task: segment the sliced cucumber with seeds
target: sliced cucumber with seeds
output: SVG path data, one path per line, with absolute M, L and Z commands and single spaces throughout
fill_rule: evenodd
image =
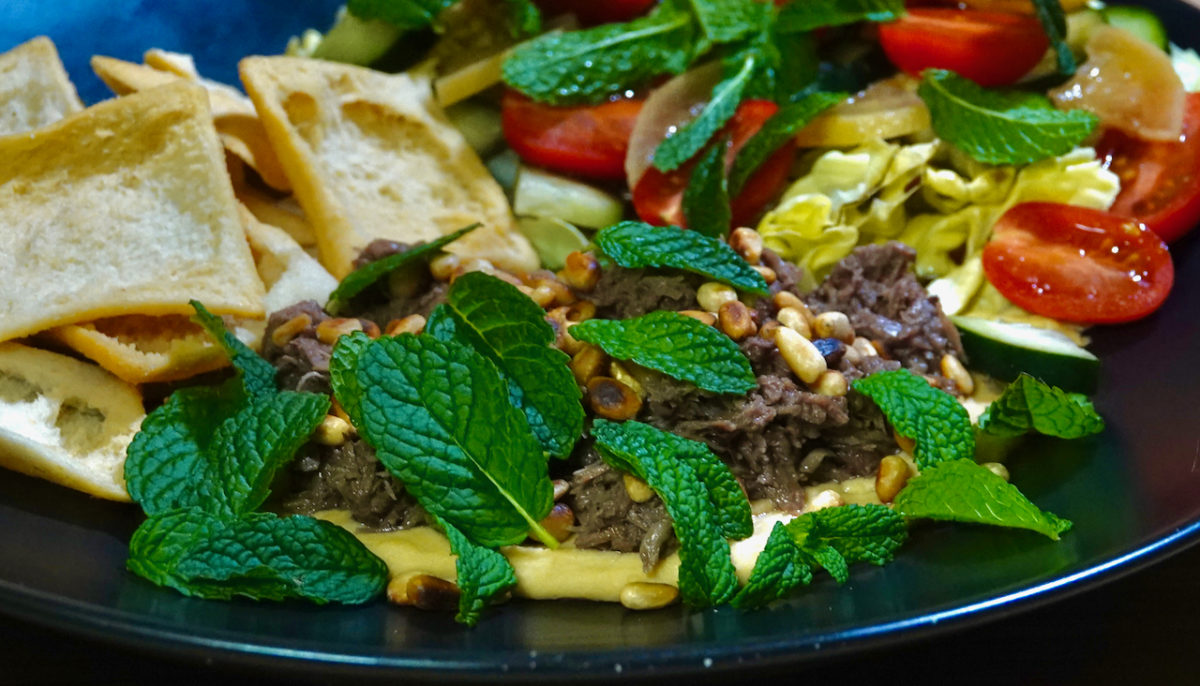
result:
M 1140 38 L 1158 47 L 1164 51 L 1168 50 L 1169 43 L 1166 30 L 1159 18 L 1151 11 L 1142 7 L 1122 5 L 1104 7 L 1102 11 L 1105 20 L 1109 25 L 1126 30 Z
M 621 220 L 625 207 L 620 199 L 593 186 L 561 176 L 523 165 L 519 170 L 514 193 L 513 212 L 519 216 L 531 216 L 556 218 L 584 228 L 601 229 Z
M 1025 372 L 1049 384 L 1074 392 L 1090 393 L 1095 390 L 1099 371 L 1099 359 L 1061 333 L 1024 324 L 1000 322 L 981 318 L 961 316 L 950 318 L 958 328 L 970 367 L 1005 381 L 1014 380 L 1021 372 Z

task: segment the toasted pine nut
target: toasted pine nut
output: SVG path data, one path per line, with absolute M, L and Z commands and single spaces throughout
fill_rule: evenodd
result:
M 345 420 L 335 415 L 331 414 L 325 416 L 313 434 L 313 438 L 318 444 L 335 447 L 344 444 L 347 438 L 353 431 L 353 427 Z
M 354 318 L 332 318 L 323 321 L 317 325 L 316 331 L 317 339 L 321 342 L 332 346 L 342 336 L 357 331 L 363 331 L 364 329 L 362 322 Z
M 761 260 L 763 245 L 763 240 L 760 234 L 752 228 L 742 227 L 731 232 L 729 239 L 729 245 L 744 259 L 752 265 L 757 265 Z
M 778 311 L 777 318 L 780 324 L 790 329 L 806 339 L 811 339 L 813 335 L 809 322 L 801 310 L 793 307 L 784 307 Z
M 1004 464 L 997 462 L 986 462 L 981 465 L 986 468 L 994 474 L 1007 481 L 1010 479 L 1010 472 Z
M 942 375 L 954 382 L 958 389 L 963 395 L 968 396 L 972 394 L 974 390 L 974 381 L 970 374 L 954 354 L 947 353 L 941 358 L 940 365 Z
M 619 596 L 621 604 L 628 609 L 635 610 L 650 610 L 662 608 L 676 601 L 679 595 L 678 589 L 671 585 L 649 582 L 630 582 L 623 587 Z
M 607 354 L 597 346 L 585 343 L 583 348 L 573 356 L 570 364 L 571 370 L 577 382 L 581 385 L 585 385 L 593 378 L 601 374 L 609 361 Z
M 840 397 L 846 395 L 849 389 L 848 383 L 845 377 L 840 371 L 832 370 L 827 370 L 820 375 L 813 386 L 813 390 L 817 393 L 821 395 Z
M 785 361 L 796 376 L 808 384 L 814 383 L 827 368 L 827 364 L 824 358 L 811 342 L 790 328 L 781 326 L 777 331 L 775 337 L 776 344 Z
M 566 318 L 568 322 L 581 322 L 594 318 L 596 313 L 596 306 L 594 302 L 586 300 L 580 300 L 568 306 L 566 313 Z
M 571 253 L 566 257 L 562 275 L 567 284 L 576 289 L 583 292 L 591 292 L 595 287 L 601 276 L 601 270 L 598 260 L 590 253 L 576 251 Z
M 613 360 L 610 364 L 610 375 L 615 379 L 631 389 L 637 396 L 640 399 L 645 397 L 645 392 L 643 387 L 640 383 L 625 367 L 622 363 Z
M 872 343 L 868 339 L 861 337 L 856 337 L 852 343 L 852 347 L 863 357 L 867 357 L 878 356 L 878 352 Z
M 711 326 L 716 324 L 717 318 L 714 314 L 700 310 L 683 310 L 678 313 L 680 314 L 695 319 Z
M 636 503 L 644 503 L 651 499 L 654 495 L 653 491 L 646 482 L 631 474 L 623 474 L 623 482 L 626 492 L 631 500 Z
M 386 336 L 396 336 L 404 333 L 417 334 L 422 332 L 427 322 L 425 317 L 419 314 L 413 314 L 400 319 L 389 322 L 385 330 Z
M 552 481 L 553 491 L 553 496 L 555 501 L 559 500 L 564 497 L 569 490 L 570 486 L 569 482 L 563 479 L 556 479 Z
M 875 491 L 881 503 L 891 503 L 900 490 L 904 487 L 911 475 L 911 471 L 907 461 L 897 455 L 883 457 L 878 466 L 875 482 Z
M 343 420 L 348 424 L 350 424 L 350 419 L 348 414 L 344 409 L 336 398 L 331 398 L 331 409 L 330 413 Z
M 544 309 L 551 307 L 556 303 L 556 293 L 554 289 L 547 285 L 542 284 L 536 287 L 529 293 L 529 297 L 540 307 Z
M 902 435 L 894 431 L 893 436 L 898 446 L 901 450 L 910 455 L 914 454 L 916 443 L 914 439 Z
M 430 273 L 436 280 L 443 281 L 450 281 L 453 276 L 459 271 L 462 261 L 458 256 L 449 253 L 445 253 L 432 259 L 429 264 Z
M 576 521 L 572 509 L 566 504 L 560 502 L 555 504 L 549 514 L 541 520 L 540 524 L 554 539 L 560 542 L 564 541 L 571 535 L 571 528 Z
M 777 320 L 771 319 L 763 323 L 763 324 L 759 329 L 758 334 L 761 338 L 773 341 L 780 324 Z
M 455 583 L 426 574 L 418 574 L 408 579 L 406 586 L 406 598 L 408 603 L 421 609 L 447 611 L 457 609 L 460 591 Z
M 603 418 L 618 421 L 623 421 L 633 418 L 641 410 L 642 401 L 630 387 L 613 378 L 607 377 L 595 377 L 587 383 L 587 397 L 588 403 L 593 412 Z
M 806 510 L 813 511 L 835 507 L 839 507 L 845 504 L 844 500 L 838 492 L 833 490 L 823 490 L 816 494 L 809 502 Z
M 272 331 L 271 338 L 272 343 L 277 347 L 281 347 L 285 345 L 310 326 L 312 325 L 312 319 L 310 315 L 303 313 L 290 319 L 277 327 Z
M 753 320 L 748 307 L 739 300 L 732 300 L 722 304 L 717 312 L 721 330 L 735 341 L 739 341 L 757 332 L 757 326 Z
M 772 296 L 773 302 L 778 310 L 787 307 L 791 307 L 799 310 L 805 314 L 806 318 L 811 318 L 812 314 L 806 304 L 796 295 L 790 291 L 782 290 Z
M 760 275 L 768 285 L 773 284 L 778 278 L 777 273 L 769 267 L 761 265 L 754 265 L 753 267 Z
M 831 311 L 816 315 L 813 321 L 812 328 L 815 336 L 821 338 L 835 338 L 851 345 L 855 338 L 854 331 L 847 316 L 843 312 Z
M 455 276 L 473 272 L 482 272 L 487 274 L 491 274 L 495 273 L 496 269 L 493 263 L 486 259 L 480 258 L 470 258 L 461 261 L 459 267 L 456 271 Z
M 700 286 L 697 292 L 697 300 L 702 309 L 715 314 L 723 303 L 738 299 L 736 291 L 728 285 L 716 282 L 707 282 Z

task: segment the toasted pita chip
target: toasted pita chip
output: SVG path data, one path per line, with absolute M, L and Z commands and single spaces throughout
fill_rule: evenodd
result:
M 513 271 L 535 270 L 538 258 L 527 240 L 515 230 L 505 195 L 479 159 L 434 101 L 428 77 L 406 74 L 391 75 L 348 65 L 294 57 L 249 57 L 241 62 L 241 76 L 294 188 L 296 196 L 316 230 L 322 263 L 338 278 L 346 276 L 360 250 L 377 237 L 405 242 L 430 241 L 476 221 L 484 226 L 449 247 L 452 252 L 484 258 Z
M 302 208 L 296 202 L 294 197 L 276 198 L 250 185 L 234 183 L 235 193 L 244 206 L 261 222 L 282 229 L 307 251 L 312 255 L 317 243 L 315 231 L 307 219 Z
M 316 260 L 306 253 L 301 245 L 284 230 L 260 221 L 244 206 L 241 210 L 249 242 L 255 257 L 259 275 L 267 289 L 265 304 L 267 312 L 273 312 L 305 300 L 313 300 L 324 305 L 333 290 L 337 287 L 338 281 Z
M 252 104 L 247 97 L 229 86 L 201 79 L 182 76 L 177 73 L 103 56 L 92 56 L 91 64 L 96 74 L 116 95 L 125 95 L 180 81 L 194 82 L 204 86 L 208 93 L 214 124 L 226 149 L 257 171 L 267 185 L 280 190 L 290 190 L 290 185 L 272 149 Z
M 182 77 L 198 81 L 200 77 L 193 58 L 190 54 L 172 52 L 156 48 L 151 48 L 144 53 L 143 58 L 144 65 L 163 71 L 170 72 Z
M 54 44 L 47 37 L 38 37 L 0 55 L 0 135 L 25 132 L 51 124 L 84 108 L 62 64 Z
M 216 313 L 262 318 L 264 289 L 254 267 L 203 88 L 181 82 L 106 102 L 29 135 L 0 137 L 0 274 L 0 341 L 15 338 L 60 325 L 126 314 L 191 314 L 190 299 L 200 300 Z
M 95 366 L 64 355 L 9 342 L 0 345 L 0 466 L 45 479 L 107 499 L 129 501 L 122 474 L 126 448 L 138 430 L 145 415 L 141 397 L 137 390 Z

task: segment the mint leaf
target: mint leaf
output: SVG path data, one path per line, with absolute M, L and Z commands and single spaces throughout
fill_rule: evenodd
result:
M 742 148 L 735 159 L 729 175 L 728 188 L 729 194 L 736 196 L 756 170 L 776 151 L 794 137 L 796 133 L 823 111 L 845 99 L 845 93 L 814 92 L 799 101 L 785 106 L 769 119 L 764 125 Z M 785 7 L 804 6 L 803 3 L 794 3 Z
M 330 398 L 312 393 L 282 392 L 253 398 L 234 415 L 216 427 L 208 453 L 215 457 L 211 462 L 211 478 L 200 484 L 192 484 L 207 502 L 221 505 L 221 511 L 239 515 L 255 511 L 266 499 L 276 472 L 288 462 L 319 426 L 330 409 Z
M 724 242 L 694 232 L 682 230 L 677 227 L 657 227 L 637 221 L 623 221 L 600 231 L 593 239 L 598 248 L 620 266 L 628 268 L 666 267 L 688 271 L 757 295 L 767 295 L 770 291 L 762 276 Z
M 710 43 L 727 43 L 737 41 L 761 30 L 770 17 L 771 9 L 769 5 L 752 0 L 690 0 L 689 3 L 704 36 Z
M 687 227 L 691 230 L 710 237 L 720 238 L 729 232 L 732 219 L 728 186 L 725 175 L 725 160 L 727 145 L 723 140 L 711 145 L 692 170 L 689 182 L 684 191 L 682 205 Z
M 175 572 L 180 560 L 201 541 L 209 538 L 224 527 L 223 522 L 195 507 L 188 507 L 155 513 L 140 525 L 130 539 L 127 568 L 132 572 L 160 586 L 172 588 L 186 595 L 210 598 L 224 598 L 229 596 L 216 589 L 204 588 L 194 588 Z
M 546 34 L 517 47 L 503 63 L 501 76 L 507 84 L 535 100 L 556 105 L 598 103 L 613 93 L 642 85 L 660 75 L 682 73 L 691 61 L 695 29 L 690 16 L 670 2 L 664 2 L 646 16 L 622 24 L 607 24 L 579 31 Z
M 413 30 L 425 28 L 431 25 L 442 11 L 455 4 L 458 0 L 347 0 L 347 11 L 359 19 L 370 20 L 381 20 L 404 30 Z
M 685 438 L 636 421 L 628 421 L 615 425 L 607 420 L 597 419 L 592 432 L 601 431 L 612 442 L 620 441 L 625 446 L 638 445 L 638 450 L 655 452 L 688 462 L 707 491 L 709 498 L 715 509 L 715 521 L 726 538 L 735 539 L 745 538 L 753 533 L 752 515 L 746 495 L 729 467 L 703 443 Z
M 786 595 L 801 585 L 808 585 L 813 577 L 810 558 L 798 547 L 790 533 L 782 522 L 777 522 L 771 532 L 763 550 L 759 555 L 746 585 L 742 587 L 732 600 L 733 606 L 739 609 L 752 609 L 762 607 Z
M 1032 431 L 1045 435 L 1066 439 L 1078 438 L 1102 432 L 1106 424 L 1085 396 L 1066 392 L 1058 388 L 1044 383 L 1023 372 L 984 412 L 979 419 L 979 428 L 986 433 L 999 436 L 1020 436 Z
M 969 460 L 953 460 L 922 468 L 920 475 L 912 479 L 897 496 L 893 506 L 895 511 L 907 517 L 982 524 L 1031 530 L 1055 540 L 1072 526 L 1071 522 L 1041 510 L 1022 495 L 1018 489 L 986 468 Z
M 552 507 L 553 494 L 542 450 L 521 412 L 508 402 L 508 388 L 493 364 L 467 346 L 452 340 L 443 342 L 428 335 L 405 335 L 373 340 L 358 359 L 355 384 L 346 384 L 334 379 L 334 393 L 343 406 L 359 407 L 361 436 L 375 448 L 379 460 L 429 512 L 445 520 L 478 545 L 490 547 L 519 543 L 530 532 L 551 547 L 558 544 L 538 523 Z
M 357 369 L 359 360 L 372 341 L 365 332 L 357 331 L 339 337 L 333 347 L 328 367 L 331 380 L 331 387 L 343 389 L 339 401 L 354 425 L 358 426 L 361 422 L 361 409 L 358 402 L 362 395 L 362 389 L 358 386 Z
M 743 394 L 757 387 L 757 380 L 749 363 L 735 342 L 714 328 L 689 317 L 674 312 L 658 311 L 640 317 L 624 320 L 589 320 L 573 325 L 568 331 L 578 340 L 597 345 L 619 360 L 628 360 L 715 393 Z
M 668 172 L 678 168 L 698 153 L 709 141 L 733 116 L 742 100 L 742 94 L 761 65 L 757 51 L 747 50 L 741 57 L 740 64 L 735 72 L 717 83 L 713 88 L 712 95 L 698 116 L 659 144 L 653 155 L 653 165 L 661 171 Z
M 304 598 L 319 604 L 328 602 L 363 603 L 377 596 L 386 585 L 387 569 L 383 561 L 373 555 L 349 532 L 333 524 L 303 516 L 281 518 L 269 513 L 258 513 L 227 523 L 196 543 L 182 555 L 174 570 L 175 578 L 184 580 L 187 587 L 208 598 L 240 595 L 258 599 L 280 600 L 292 597 Z
M 990 164 L 1023 164 L 1066 153 L 1084 141 L 1095 129 L 1099 120 L 1094 114 L 1081 110 L 1059 111 L 1045 96 L 1029 93 L 989 91 L 950 71 L 930 69 L 925 72 L 917 93 L 929 108 L 934 132 L 978 161 Z
M 922 470 L 941 461 L 973 458 L 975 442 L 971 422 L 965 409 L 949 394 L 932 387 L 920 377 L 907 370 L 902 369 L 877 373 L 853 382 L 853 389 L 871 398 L 878 405 L 894 428 L 901 434 L 916 441 L 915 456 L 918 467 Z
M 1064 11 L 1059 0 L 1031 0 L 1034 10 L 1055 52 L 1058 73 L 1065 76 L 1073 75 L 1076 70 L 1076 60 L 1066 40 L 1067 32 L 1067 25 Z
M 425 262 L 434 257 L 447 246 L 480 226 L 476 223 L 445 235 L 435 240 L 366 264 L 347 275 L 330 295 L 326 307 L 331 313 L 335 313 L 346 305 L 353 298 L 372 286 L 387 274 L 407 266 Z
M 776 19 L 777 30 L 784 32 L 805 32 L 820 28 L 845 25 L 863 21 L 882 22 L 895 21 L 905 14 L 904 0 L 806 0 L 802 2 L 792 2 L 782 7 Z
M 679 589 L 684 602 L 692 607 L 706 607 L 725 603 L 737 592 L 738 584 L 729 546 L 721 530 L 715 524 L 716 512 L 705 486 L 689 461 L 663 451 L 657 442 L 647 441 L 648 434 L 628 423 L 621 424 L 597 419 L 592 430 L 601 456 L 611 466 L 641 478 L 661 497 L 673 522 L 676 535 L 680 542 Z
M 209 312 L 199 301 L 189 301 L 196 313 L 194 318 L 224 350 L 241 378 L 247 393 L 253 395 L 276 392 L 277 388 L 275 380 L 276 368 L 239 340 L 225 328 L 224 321 Z
M 795 527 L 810 539 L 820 540 L 834 548 L 849 563 L 864 562 L 880 566 L 892 561 L 895 552 L 907 538 L 907 528 L 903 518 L 888 507 L 881 505 L 848 505 L 823 509 L 803 515 L 795 520 Z
M 506 558 L 496 550 L 475 545 L 458 530 L 443 520 L 438 520 L 449 540 L 452 553 L 457 556 L 456 567 L 456 582 L 460 592 L 459 610 L 455 620 L 470 626 L 477 624 L 484 608 L 491 599 L 517 583 L 515 572 Z
M 531 0 L 505 0 L 509 10 L 512 27 L 511 32 L 514 38 L 538 35 L 542 29 L 542 17 L 538 6 Z
M 570 357 L 551 346 L 555 338 L 554 330 L 546 321 L 544 310 L 513 286 L 490 275 L 474 272 L 460 276 L 449 290 L 445 304 L 438 307 L 431 315 L 425 329 L 428 334 L 442 341 L 453 339 L 466 344 L 495 364 L 507 383 L 510 402 L 524 413 L 530 427 L 546 452 L 561 458 L 567 458 L 583 429 L 584 411 L 580 403 L 581 393 L 569 367 Z

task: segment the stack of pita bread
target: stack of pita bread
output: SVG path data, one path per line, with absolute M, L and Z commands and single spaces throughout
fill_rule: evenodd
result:
M 452 248 L 464 256 L 481 257 L 518 272 L 537 268 L 536 254 L 515 228 L 504 193 L 434 101 L 429 78 L 407 74 L 390 75 L 340 64 L 288 57 L 252 57 L 240 67 L 249 98 L 235 88 L 203 79 L 188 56 L 151 49 L 143 65 L 97 56 L 92 67 L 118 97 L 84 109 L 50 40 L 39 37 L 0 56 L 0 464 L 105 498 L 127 500 L 123 477 L 124 452 L 144 417 L 142 384 L 179 381 L 226 364 L 224 356 L 190 318 L 193 298 L 221 316 L 242 340 L 257 346 L 267 313 L 305 299 L 324 301 L 360 250 L 377 237 L 406 242 L 427 241 L 476 221 L 484 226 Z

